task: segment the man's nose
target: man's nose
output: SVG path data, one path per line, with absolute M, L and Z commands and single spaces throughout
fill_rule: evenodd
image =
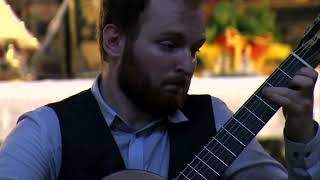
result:
M 181 52 L 177 58 L 176 65 L 176 71 L 180 73 L 183 73 L 188 75 L 192 75 L 194 71 L 196 64 L 196 59 L 191 52 L 190 49 L 186 49 L 182 51 Z

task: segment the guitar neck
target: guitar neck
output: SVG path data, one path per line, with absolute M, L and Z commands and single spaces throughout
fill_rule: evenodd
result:
M 287 87 L 289 82 L 300 68 L 305 67 L 314 68 L 319 64 L 319 60 L 314 58 L 315 56 L 319 54 L 320 44 L 319 38 L 315 41 L 310 41 L 311 44 L 303 44 L 303 48 L 297 48 L 271 75 L 226 123 L 202 150 L 185 168 L 176 179 L 195 179 L 199 178 L 206 179 L 218 179 L 238 156 L 278 110 L 281 107 L 267 99 L 262 93 L 262 89 L 265 87 Z

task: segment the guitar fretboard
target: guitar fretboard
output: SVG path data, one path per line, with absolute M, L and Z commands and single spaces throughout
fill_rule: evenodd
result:
M 315 36 L 315 39 L 303 45 L 303 48 L 297 48 L 271 75 L 240 108 L 217 133 L 207 145 L 205 145 L 201 152 L 195 156 L 195 157 L 179 175 L 176 179 L 215 179 L 219 178 L 237 157 L 278 110 L 281 107 L 267 99 L 262 93 L 262 89 L 265 87 L 287 87 L 289 82 L 300 68 L 304 67 L 315 68 L 320 61 L 313 58 L 319 53 L 320 45 L 319 37 Z

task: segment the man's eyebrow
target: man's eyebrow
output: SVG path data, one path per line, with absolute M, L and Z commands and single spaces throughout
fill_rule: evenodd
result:
M 160 33 L 160 36 L 164 36 L 175 37 L 181 39 L 185 39 L 186 38 L 184 34 L 183 33 L 172 30 L 170 31 L 168 31 Z
M 160 36 L 167 37 L 171 37 L 184 40 L 186 39 L 186 37 L 183 33 L 172 30 L 173 31 L 168 31 L 161 33 L 160 32 Z M 201 45 L 206 41 L 206 37 L 202 37 L 198 40 L 197 40 L 195 44 L 199 44 Z

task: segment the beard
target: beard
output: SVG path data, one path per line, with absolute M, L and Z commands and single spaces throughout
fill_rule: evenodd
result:
M 175 114 L 178 109 L 182 108 L 187 96 L 187 93 L 189 88 L 190 80 L 183 75 L 177 75 L 173 77 L 165 79 L 159 83 L 152 83 L 151 79 L 144 70 L 143 65 L 137 59 L 134 53 L 133 48 L 133 44 L 131 41 L 127 41 L 123 58 L 119 67 L 118 76 L 118 82 L 121 90 L 131 102 L 135 105 L 142 111 L 149 114 L 154 117 L 162 117 L 171 116 Z M 172 92 L 168 92 L 164 91 L 163 87 L 168 84 L 175 85 L 181 87 L 180 91 Z

